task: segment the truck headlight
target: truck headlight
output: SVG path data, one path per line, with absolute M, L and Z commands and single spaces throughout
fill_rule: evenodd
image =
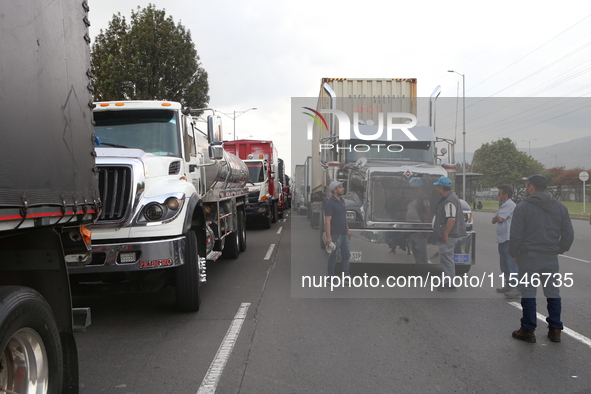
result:
M 152 203 L 147 205 L 144 209 L 144 216 L 147 220 L 152 221 L 158 221 L 162 219 L 164 212 L 163 208 L 160 204 L 156 203 Z
M 173 210 L 177 210 L 180 206 L 181 201 L 175 197 L 169 197 L 165 202 L 165 203 L 169 209 Z
M 164 196 L 154 198 L 150 201 L 146 201 L 145 205 L 140 210 L 137 217 L 136 223 L 142 225 L 153 225 L 159 223 L 157 222 L 167 223 L 173 220 L 179 216 L 182 210 L 184 202 L 184 197 L 181 193 L 174 195 L 169 194 Z
M 351 221 L 355 221 L 356 217 L 356 212 L 354 211 L 346 211 L 346 220 L 350 222 Z

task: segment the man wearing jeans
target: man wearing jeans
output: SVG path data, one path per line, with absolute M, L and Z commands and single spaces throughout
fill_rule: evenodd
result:
M 522 316 L 520 329 L 513 332 L 511 337 L 531 343 L 536 342 L 535 331 L 537 325 L 536 306 L 536 291 L 538 285 L 543 287 L 544 294 L 547 299 L 548 323 L 548 338 L 553 342 L 560 342 L 563 325 L 561 321 L 561 309 L 560 286 L 564 281 L 565 277 L 560 275 L 559 270 L 558 254 L 568 251 L 574 239 L 574 230 L 566 207 L 546 194 L 547 179 L 540 175 L 532 175 L 526 182 L 526 198 L 515 208 L 510 233 L 510 244 L 509 251 L 519 268 L 519 278 L 521 294 Z
M 500 269 L 504 276 L 504 287 L 495 289 L 499 293 L 505 293 L 506 298 L 518 298 L 520 295 L 519 289 L 515 286 L 510 286 L 510 278 L 517 278 L 518 268 L 513 259 L 509 254 L 509 249 L 510 229 L 513 212 L 516 206 L 515 202 L 511 199 L 513 195 L 512 187 L 509 185 L 500 185 L 498 188 L 498 195 L 501 205 L 492 220 L 492 224 L 496 224 L 496 229 L 498 248 L 500 259 Z
M 438 181 L 434 183 L 437 193 L 440 197 L 435 210 L 434 229 L 434 239 L 437 243 L 444 276 L 444 283 L 438 287 L 438 291 L 455 291 L 456 289 L 452 282 L 455 275 L 454 250 L 456 244 L 460 238 L 466 236 L 465 224 L 461 204 L 456 194 L 451 191 L 452 181 L 447 177 L 440 177 Z
M 329 254 L 328 265 L 328 275 L 332 277 L 334 273 L 338 251 L 340 250 L 341 254 L 343 276 L 348 278 L 349 274 L 350 248 L 350 239 L 351 235 L 346 218 L 346 208 L 344 199 L 340 197 L 344 194 L 344 188 L 341 182 L 336 181 L 332 181 L 329 186 L 329 190 L 332 195 L 325 203 L 324 209 L 325 219 L 326 243 L 327 246 L 333 243 L 337 247 Z

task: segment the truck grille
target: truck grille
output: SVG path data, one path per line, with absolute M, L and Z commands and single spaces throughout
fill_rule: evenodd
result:
M 99 221 L 115 221 L 123 219 L 129 205 L 131 192 L 131 169 L 128 167 L 99 167 L 99 188 L 103 207 Z
M 251 203 L 257 203 L 259 199 L 259 197 L 260 191 L 250 191 L 248 195 L 248 202 Z
M 421 180 L 410 183 L 403 178 L 403 174 L 397 173 L 379 173 L 372 176 L 371 180 L 370 201 L 370 220 L 378 222 L 431 223 L 434 212 L 433 212 L 438 200 L 433 198 L 433 184 L 438 178 L 438 176 L 430 175 L 425 175 L 419 178 L 414 178 Z

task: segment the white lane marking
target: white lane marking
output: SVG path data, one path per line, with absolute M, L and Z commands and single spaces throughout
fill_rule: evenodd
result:
M 283 219 L 284 224 L 285 223 L 287 219 Z
M 563 331 L 563 333 L 570 336 L 576 340 L 586 345 L 591 348 L 591 339 L 588 338 L 564 326 Z M 546 318 L 543 314 L 537 313 L 537 319 L 543 322 L 546 322 Z M 522 310 L 522 306 L 519 303 L 515 302 L 509 302 L 509 304 L 521 310 Z
M 271 244 L 264 258 L 264 260 L 269 260 L 273 252 L 275 245 L 276 244 Z
M 245 319 L 250 303 L 242 303 L 231 324 L 218 350 L 216 355 L 209 368 L 196 394 L 208 394 L 215 393 L 219 380 L 235 344 Z
M 281 234 L 282 230 L 282 227 L 280 227 L 277 232 L 277 234 Z
M 581 259 L 568 256 L 565 255 L 561 255 L 561 257 L 563 257 L 578 261 L 587 263 L 591 263 L 591 261 L 589 261 Z

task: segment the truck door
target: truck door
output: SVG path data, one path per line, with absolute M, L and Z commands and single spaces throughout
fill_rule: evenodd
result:
M 184 153 L 186 165 L 186 175 L 197 191 L 199 191 L 202 195 L 203 187 L 201 180 L 203 177 L 201 173 L 203 167 L 198 165 L 199 161 L 198 153 L 196 147 L 196 142 L 194 126 L 189 117 L 182 115 L 182 120 L 181 125 L 182 125 L 185 149 Z

